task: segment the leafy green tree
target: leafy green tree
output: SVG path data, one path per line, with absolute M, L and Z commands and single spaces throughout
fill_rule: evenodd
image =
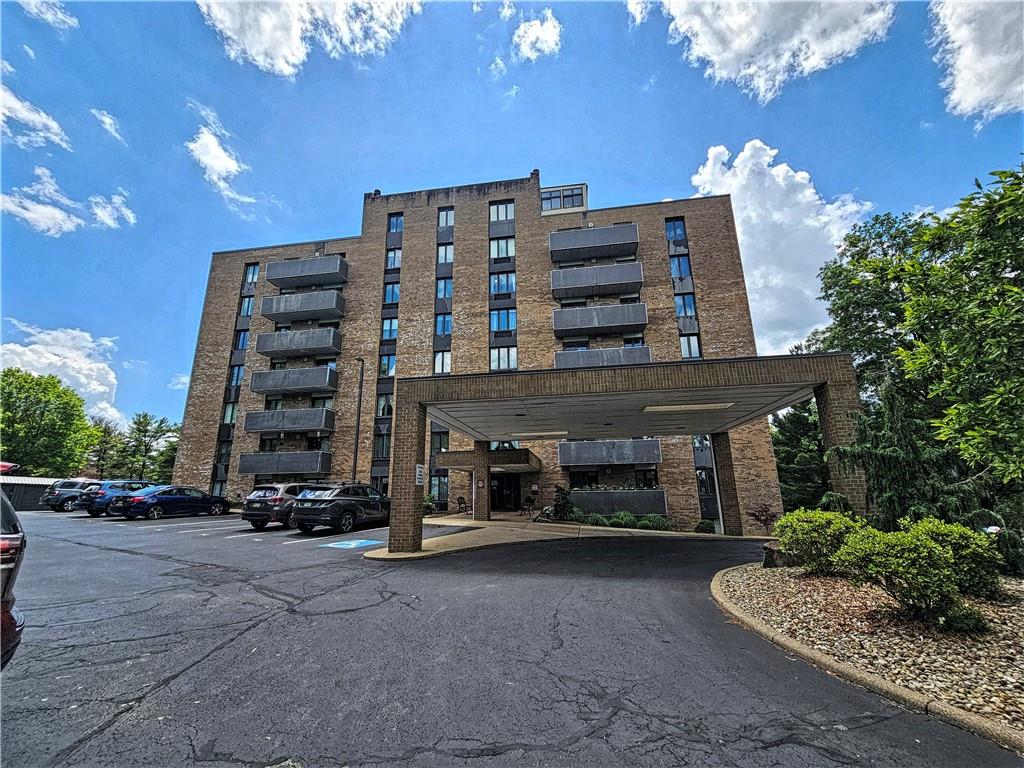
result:
M 911 379 L 927 386 L 929 398 L 941 404 L 942 412 L 934 421 L 939 439 L 954 447 L 962 459 L 982 472 L 991 472 L 1003 481 L 1024 480 L 1024 164 L 1016 170 L 994 172 L 995 181 L 986 189 L 976 180 L 977 191 L 963 198 L 951 215 L 917 231 L 915 257 L 905 259 L 892 271 L 906 292 L 905 317 L 900 327 L 910 342 L 896 351 Z
M 141 412 L 134 415 L 125 433 L 122 445 L 117 458 L 117 475 L 132 478 L 145 478 L 148 471 L 152 469 L 158 450 L 162 447 L 163 443 L 172 433 L 172 426 L 166 418 L 157 418 L 147 412 Z
M 171 483 L 180 435 L 180 425 L 172 426 L 161 447 L 159 447 L 153 459 L 152 468 L 148 478 L 158 483 L 167 484 Z
M 784 510 L 789 511 L 801 508 L 816 508 L 820 506 L 823 496 L 831 490 L 823 443 L 816 406 L 812 400 L 792 407 L 771 419 L 772 438 L 777 464 Z
M 89 452 L 87 467 L 91 475 L 95 475 L 99 479 L 108 479 L 114 476 L 113 472 L 116 468 L 118 454 L 121 449 L 123 438 L 121 431 L 115 423 L 108 419 L 95 416 L 92 420 L 92 425 L 94 436 L 94 443 Z
M 4 460 L 21 465 L 22 471 L 30 475 L 64 477 L 76 474 L 82 469 L 94 438 L 94 432 L 85 414 L 83 399 L 54 375 L 36 375 L 17 368 L 7 368 L 0 375 L 0 455 Z

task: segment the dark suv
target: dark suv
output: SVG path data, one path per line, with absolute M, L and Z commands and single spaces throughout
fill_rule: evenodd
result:
M 344 533 L 352 531 L 358 523 L 371 520 L 388 522 L 391 499 L 370 486 L 361 484 L 344 484 L 346 485 L 308 488 L 300 494 L 294 503 L 292 517 L 298 529 L 304 533 L 310 533 L 318 526 L 325 526 Z
M 20 642 L 25 622 L 23 615 L 15 606 L 14 584 L 25 553 L 26 539 L 15 511 L 5 495 L 0 492 L 0 573 L 0 633 L 0 668 L 5 667 L 15 652 Z
M 291 518 L 295 498 L 310 486 L 294 484 L 264 484 L 256 485 L 253 490 L 243 501 L 242 518 L 248 521 L 255 530 L 262 530 L 271 522 L 281 522 L 285 529 L 293 528 L 294 524 Z
M 40 503 L 48 506 L 54 511 L 70 512 L 74 510 L 76 501 L 86 488 L 95 484 L 96 480 L 86 479 L 68 479 L 52 483 L 44 492 L 40 499 Z
M 112 480 L 96 482 L 86 487 L 74 504 L 75 509 L 87 511 L 90 516 L 97 517 L 109 514 L 109 507 L 112 499 L 117 496 L 124 495 L 131 495 L 138 491 L 157 484 L 152 482 L 141 480 Z

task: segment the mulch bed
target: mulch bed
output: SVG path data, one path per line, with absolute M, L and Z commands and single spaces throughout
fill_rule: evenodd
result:
M 919 622 L 909 622 L 898 617 L 895 601 L 873 586 L 856 587 L 843 578 L 804 576 L 798 568 L 764 568 L 754 563 L 725 573 L 721 585 L 727 596 L 743 610 L 781 632 L 835 658 L 875 674 L 887 680 L 995 720 L 1014 729 L 1024 729 L 1024 579 L 1004 579 L 1005 596 L 997 600 L 970 599 L 990 623 L 990 631 L 978 634 L 953 634 Z

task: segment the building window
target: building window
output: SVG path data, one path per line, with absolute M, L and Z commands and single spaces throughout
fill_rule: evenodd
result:
M 636 334 L 638 335 L 624 336 L 623 339 L 623 347 L 640 347 L 644 346 L 644 338 L 642 334 Z
M 448 494 L 449 478 L 446 476 L 430 476 L 429 492 L 434 498 L 435 502 L 440 503 L 447 503 L 448 499 Z
M 371 478 L 371 486 L 380 492 L 382 495 L 387 496 L 389 489 L 389 480 L 387 476 L 375 477 Z
M 253 313 L 254 301 L 254 297 L 243 297 L 240 302 L 238 314 L 243 317 L 251 317 Z
M 395 304 L 399 302 L 400 296 L 400 283 L 386 283 L 384 286 L 384 293 L 383 304 Z
M 258 280 L 259 272 L 259 263 L 250 263 L 245 265 L 244 269 L 243 282 L 246 283 L 253 283 Z
M 279 397 L 267 397 L 265 400 L 265 410 L 283 410 L 283 400 Z
M 508 237 L 506 238 L 496 238 L 490 240 L 490 258 L 495 259 L 513 257 L 515 256 L 515 237 Z
M 694 294 L 688 293 L 686 294 L 676 294 L 674 298 L 675 300 L 675 312 L 677 317 L 696 317 L 695 300 Z
M 234 349 L 239 350 L 246 349 L 248 345 L 249 332 L 245 329 L 240 331 L 236 331 L 234 341 Z
M 449 451 L 449 441 L 450 433 L 447 431 L 435 431 L 431 433 L 430 454 L 445 452 Z
M 509 272 L 507 273 L 498 273 L 490 275 L 490 292 L 492 295 L 499 294 L 516 294 L 516 272 Z
M 381 340 L 388 340 L 397 338 L 398 328 L 398 318 L 385 318 L 382 321 Z
M 378 375 L 380 376 L 387 377 L 394 376 L 396 367 L 396 356 L 393 354 L 386 354 L 381 356 L 380 354 Z
M 451 207 L 438 208 L 438 228 L 453 226 L 454 224 L 454 208 Z
M 284 443 L 283 439 L 275 437 L 261 437 L 259 445 L 259 452 L 277 452 L 282 448 Z
M 657 473 L 656 469 L 645 468 L 647 469 L 635 469 L 635 484 L 638 489 L 651 489 L 656 488 L 658 484 Z
M 228 386 L 240 386 L 244 379 L 244 366 L 230 366 L 229 371 Z
M 388 215 L 388 232 L 394 233 L 399 232 L 403 232 L 404 228 L 404 215 L 401 213 L 394 213 Z
M 314 358 L 314 366 L 321 367 L 326 367 L 332 369 L 336 369 L 337 363 L 336 358 L 330 357 L 332 358 Z
M 376 417 L 390 417 L 393 413 L 393 394 L 378 394 L 375 413 Z
M 311 451 L 330 451 L 330 438 L 326 436 L 308 436 L 306 439 L 306 450 Z
M 563 351 L 574 350 L 585 350 L 589 349 L 589 339 L 579 339 L 577 340 L 569 340 L 563 341 Z
M 490 348 L 490 367 L 491 371 L 517 369 L 517 347 Z
M 686 236 L 684 218 L 675 218 L 673 219 L 666 219 L 665 224 L 666 237 L 668 241 L 686 241 Z
M 237 403 L 233 402 L 231 403 L 226 403 L 224 406 L 222 422 L 224 424 L 234 424 L 236 419 L 237 409 Z
M 319 397 L 311 397 L 311 408 L 333 409 L 333 396 L 321 396 Z
M 434 353 L 434 374 L 449 374 L 451 370 L 451 351 L 440 351 Z
M 692 435 L 692 445 L 695 450 L 709 450 L 711 447 L 710 435 Z
M 290 330 L 290 323 L 275 323 L 275 332 L 281 332 Z
M 576 208 L 583 207 L 584 204 L 582 187 L 572 187 L 570 188 L 544 191 L 541 193 L 542 211 L 555 210 L 566 208 Z
M 452 327 L 452 315 L 449 313 L 435 315 L 435 335 L 440 336 L 447 336 L 451 335 Z
M 287 360 L 272 360 L 270 363 L 270 370 L 282 370 L 286 369 L 287 365 Z
M 620 304 L 636 304 L 640 303 L 640 297 L 638 293 L 634 294 L 620 295 Z
M 229 462 L 232 449 L 232 441 L 219 441 L 217 445 L 217 449 L 215 457 L 215 463 L 222 464 Z
M 440 264 L 453 263 L 453 245 L 450 244 L 437 245 L 437 263 Z
M 373 459 L 378 460 L 388 459 L 390 456 L 390 434 L 374 435 L 373 450 Z
M 211 495 L 216 496 L 223 496 L 226 490 L 226 485 L 225 481 L 215 481 L 211 483 L 210 490 Z
M 386 269 L 397 269 L 401 267 L 402 255 L 402 251 L 401 247 L 396 249 L 387 249 L 386 254 Z
M 520 442 L 516 439 L 511 441 L 491 441 L 489 444 L 488 450 L 492 451 L 501 450 L 511 450 L 520 448 Z
M 691 358 L 700 358 L 701 355 L 698 335 L 682 335 L 680 339 L 681 354 L 684 359 Z
M 675 278 L 691 277 L 690 261 L 688 256 L 675 256 L 670 258 L 670 266 L 671 276 Z
M 515 217 L 514 201 L 502 201 L 490 204 L 490 222 L 496 222 L 500 221 L 513 220 Z
M 517 313 L 516 309 L 503 309 L 499 310 L 490 310 L 490 332 L 516 330 L 517 326 Z
M 442 298 L 444 299 L 451 298 L 452 294 L 452 278 L 444 278 L 436 280 L 436 298 Z
M 596 486 L 600 483 L 600 477 L 598 471 L 594 470 L 573 470 L 569 472 L 569 489 L 588 488 Z

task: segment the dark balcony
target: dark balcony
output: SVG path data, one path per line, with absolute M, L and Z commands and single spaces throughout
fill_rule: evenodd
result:
M 549 247 L 551 259 L 556 262 L 577 261 L 590 258 L 611 258 L 635 256 L 638 246 L 638 224 L 629 223 L 600 227 L 590 227 L 579 229 L 552 232 L 549 236 Z
M 659 464 L 662 460 L 660 439 L 643 439 L 563 441 L 558 444 L 558 461 L 561 466 L 588 466 L 650 464 Z
M 285 369 L 253 372 L 250 383 L 250 390 L 255 393 L 264 395 L 333 392 L 338 388 L 338 374 L 335 369 L 325 366 L 316 367 Z
M 286 322 L 313 320 L 337 320 L 345 315 L 345 300 L 340 290 L 329 290 L 312 292 L 263 297 L 260 314 L 276 322 Z
M 574 489 L 570 491 L 570 501 L 585 514 L 600 514 L 610 516 L 619 511 L 627 511 L 638 517 L 655 514 L 667 516 L 666 492 L 660 489 L 606 490 Z
M 553 323 L 554 335 L 559 338 L 578 336 L 600 336 L 642 333 L 648 322 L 647 305 L 642 303 L 633 304 L 615 304 L 555 309 L 553 315 Z
M 619 348 L 567 350 L 555 352 L 555 369 L 632 365 L 643 364 L 653 362 L 650 348 L 646 346 L 620 347 Z
M 290 451 L 288 452 L 272 452 L 244 453 L 239 456 L 238 473 L 244 475 L 327 475 L 331 467 L 331 453 L 323 451 Z
M 252 433 L 325 432 L 333 432 L 335 427 L 335 411 L 327 408 L 294 408 L 249 412 L 245 414 L 244 431 Z
M 338 330 L 333 328 L 316 328 L 307 330 L 285 331 L 257 334 L 256 353 L 270 357 L 277 358 L 339 355 L 341 348 L 342 336 Z
M 281 288 L 293 288 L 316 285 L 329 285 L 344 284 L 348 280 L 349 265 L 340 254 L 267 263 L 267 281 Z
M 643 283 L 643 269 L 639 261 L 625 263 L 551 270 L 551 288 L 555 299 L 638 293 Z

